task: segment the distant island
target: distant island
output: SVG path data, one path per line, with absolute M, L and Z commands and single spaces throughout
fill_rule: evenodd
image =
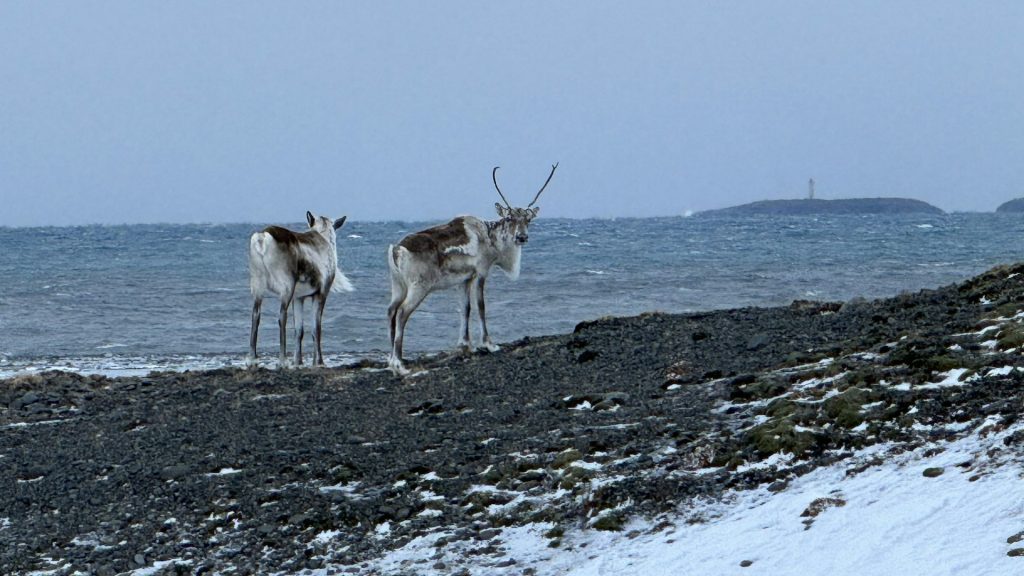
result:
M 996 212 L 1005 213 L 1011 213 L 1024 212 L 1024 198 L 1018 198 L 1006 202 L 1000 205 L 996 210 Z
M 704 211 L 699 214 L 732 215 L 800 215 L 827 214 L 859 214 L 910 213 L 945 214 L 940 208 L 919 200 L 903 198 L 855 198 L 829 200 L 811 199 L 764 200 L 727 208 Z

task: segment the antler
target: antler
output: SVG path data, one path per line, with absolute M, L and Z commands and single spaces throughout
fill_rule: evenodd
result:
M 527 207 L 528 208 L 533 206 L 539 198 L 539 197 L 546 187 L 552 178 L 555 171 L 558 166 L 557 162 L 552 166 L 552 170 L 544 184 L 538 192 L 533 200 Z
M 500 168 L 496 165 L 492 171 L 492 179 L 494 183 L 496 189 L 499 195 L 509 209 L 513 208 L 512 207 L 503 194 L 500 189 L 496 180 L 496 172 Z

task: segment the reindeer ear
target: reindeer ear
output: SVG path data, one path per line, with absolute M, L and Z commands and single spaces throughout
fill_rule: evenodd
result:
M 539 206 L 531 209 L 530 208 L 531 214 L 530 218 L 532 219 L 536 217 L 539 212 Z
M 334 229 L 337 230 L 341 228 L 344 224 L 348 216 L 344 216 L 334 221 L 333 226 Z
M 316 221 L 314 215 L 309 211 L 307 211 L 306 214 L 307 221 L 310 228 L 314 227 Z
M 495 203 L 495 206 L 498 214 L 500 218 L 504 218 L 506 215 L 506 208 L 499 203 Z

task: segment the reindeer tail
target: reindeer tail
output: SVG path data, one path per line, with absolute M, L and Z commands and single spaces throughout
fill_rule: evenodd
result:
M 354 292 L 354 287 L 348 278 L 338 269 L 335 274 L 334 279 L 330 288 L 330 291 L 335 293 L 350 292 Z
M 397 259 L 398 255 L 396 246 L 392 244 L 388 248 L 388 263 L 389 271 L 393 274 L 397 272 Z
M 249 256 L 250 285 L 251 293 L 255 296 L 262 295 L 265 290 L 269 275 L 264 264 L 263 258 L 266 254 L 267 246 L 266 242 L 269 235 L 264 232 L 258 232 L 251 235 L 250 239 Z
M 388 250 L 388 258 L 387 256 L 388 266 L 392 282 L 398 282 L 403 283 L 403 277 L 400 266 L 400 261 L 403 257 L 408 255 L 408 251 L 403 247 L 399 245 L 389 245 Z

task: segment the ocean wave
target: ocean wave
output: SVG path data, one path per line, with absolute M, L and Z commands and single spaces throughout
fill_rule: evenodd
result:
M 61 371 L 89 375 L 96 374 L 111 377 L 145 376 L 152 372 L 175 372 L 202 371 L 227 368 L 244 368 L 247 360 L 243 354 L 152 356 L 121 356 L 109 354 L 101 356 L 50 358 L 17 358 L 3 357 L 0 361 L 0 379 L 52 371 Z M 330 367 L 345 365 L 365 359 L 375 359 L 381 354 L 363 354 L 337 353 L 324 355 L 325 364 Z M 265 354 L 260 360 L 259 365 L 266 368 L 278 368 L 277 355 Z M 307 355 L 307 367 L 310 360 Z

